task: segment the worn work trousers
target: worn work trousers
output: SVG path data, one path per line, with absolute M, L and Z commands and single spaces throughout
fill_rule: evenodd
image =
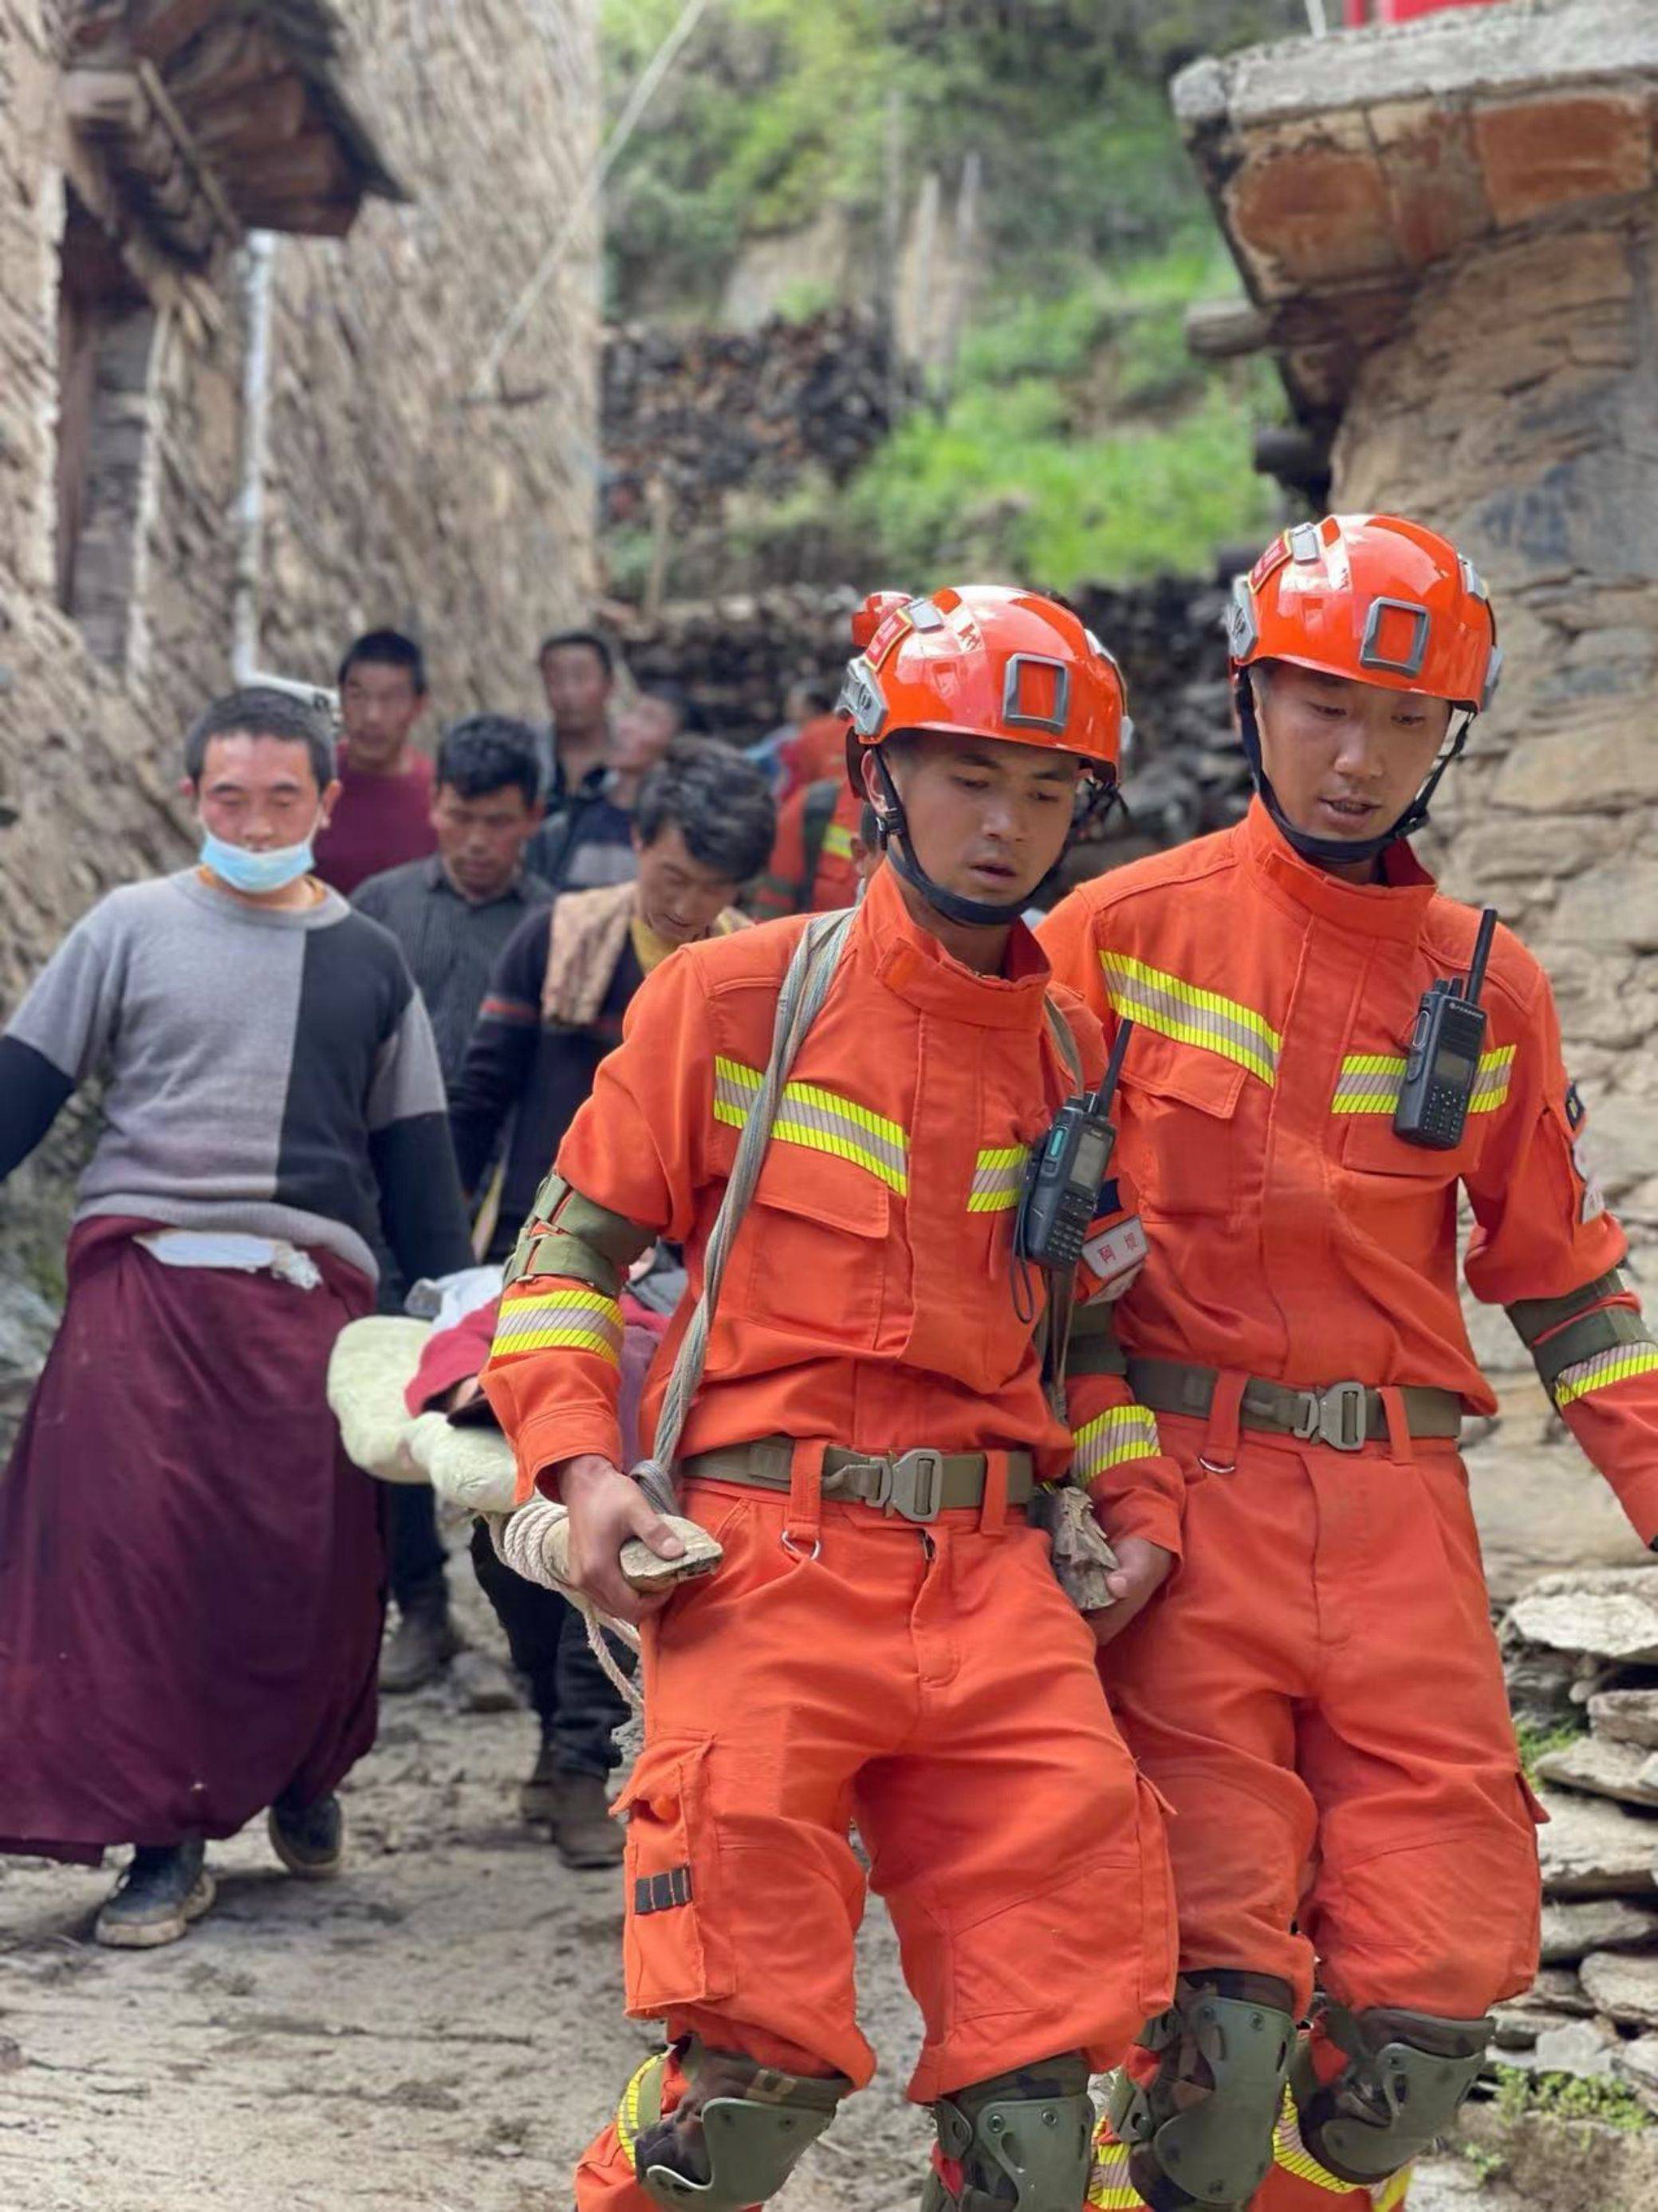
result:
M 1182 1970 L 1232 1966 L 1282 1977 L 1304 2010 L 1314 1983 L 1351 2009 L 1388 2005 L 1467 2020 L 1529 1984 L 1537 1966 L 1540 1901 L 1533 1804 L 1520 1769 L 1463 1467 L 1449 1443 L 1398 1438 L 1351 1453 L 1161 1414 L 1159 1435 L 1188 1475 L 1184 1560 L 1157 1601 L 1101 1654 L 1102 1674 L 1134 1756 L 1170 1806 Z M 1282 2139 L 1287 2153 L 1254 2201 L 1260 2212 L 1337 2204 L 1329 2185 L 1296 2175 L 1296 2143 Z
M 558 1592 L 530 1583 L 499 1559 L 484 1521 L 474 1522 L 469 1545 L 477 1577 L 507 1638 L 513 1665 L 526 1679 L 544 1741 L 550 1748 L 559 1773 L 605 1778 L 621 1761 L 615 1733 L 627 1718 L 629 1706 L 598 1665 L 579 1612 Z M 633 1651 L 612 1636 L 608 1644 L 619 1665 L 630 1674 L 635 1664 Z
M 854 2017 L 853 1949 L 866 1884 L 847 1832 L 854 1820 L 870 1857 L 869 1883 L 887 1900 L 926 2033 L 908 2093 L 923 2102 L 1030 2061 L 1082 2049 L 1096 2069 L 1116 2063 L 1142 2018 L 1172 1991 L 1172 1898 L 1158 1808 L 1129 1759 L 1097 1683 L 1092 1635 L 1056 1584 L 1044 1537 L 1017 1516 L 948 1512 L 925 1530 L 855 1504 L 816 1506 L 798 1459 L 790 1499 L 714 1483 L 692 1486 L 687 1509 L 725 1547 L 720 1572 L 676 1599 L 645 1639 L 646 1743 L 628 1789 L 626 1974 L 628 2010 L 789 2070 L 869 2081 L 875 2062 Z M 625 2121 L 596 2140 L 576 2175 L 580 2212 L 648 2212 L 628 2152 Z

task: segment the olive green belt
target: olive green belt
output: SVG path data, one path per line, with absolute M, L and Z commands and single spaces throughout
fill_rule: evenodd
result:
M 1245 1382 L 1238 1417 L 1243 1428 L 1284 1434 L 1344 1451 L 1356 1451 L 1389 1435 L 1382 1392 L 1357 1382 L 1341 1382 L 1318 1389 L 1301 1389 L 1254 1376 Z M 1127 1380 L 1137 1401 L 1150 1410 L 1207 1419 L 1212 1408 L 1220 1370 L 1196 1364 L 1130 1355 L 1127 1364 Z M 1400 1389 L 1409 1435 L 1414 1438 L 1455 1438 L 1464 1417 L 1461 1401 L 1456 1393 L 1437 1388 L 1403 1386 Z
M 981 1508 L 985 1501 L 987 1462 L 984 1453 L 950 1453 L 920 1448 L 893 1455 L 865 1455 L 832 1445 L 823 1454 L 821 1493 L 825 1499 L 857 1501 L 916 1522 L 932 1522 L 944 1510 Z M 789 1437 L 774 1437 L 691 1455 L 680 1463 L 683 1479 L 732 1482 L 787 1492 L 796 1445 Z M 1036 1487 L 1033 1457 L 1027 1450 L 1007 1452 L 1007 1505 L 1022 1508 L 1032 1499 Z

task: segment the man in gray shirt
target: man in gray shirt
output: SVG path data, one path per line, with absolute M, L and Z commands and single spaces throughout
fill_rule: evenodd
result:
M 359 885 L 352 902 L 398 939 L 430 1015 L 446 1085 L 457 1080 L 480 1007 L 500 954 L 527 915 L 551 902 L 552 887 L 524 866 L 525 847 L 540 823 L 538 739 L 528 725 L 502 715 L 480 713 L 452 726 L 438 747 L 431 817 L 438 853 L 377 874 Z M 381 1659 L 379 1686 L 386 1692 L 412 1692 L 441 1672 L 459 1646 L 449 1617 L 444 1549 L 437 1530 L 433 1494 L 422 1486 L 395 1486 L 386 1496 L 390 1584 L 399 1621 Z M 404 1285 L 394 1278 L 383 1286 L 382 1309 L 399 1310 Z
M 380 1241 L 410 1277 L 465 1267 L 471 1255 L 430 1026 L 396 942 L 311 874 L 312 842 L 334 795 L 329 734 L 311 710 L 276 690 L 248 689 L 216 702 L 191 731 L 185 757 L 202 836 L 200 866 L 112 892 L 70 933 L 0 1038 L 0 1180 L 29 1154 L 79 1083 L 104 1073 L 104 1126 L 79 1192 L 64 1320 L 0 1490 L 0 1849 L 96 1863 L 112 1843 L 137 1846 L 95 1929 L 100 1942 L 138 1948 L 174 1940 L 213 1899 L 203 1847 L 269 1807 L 272 1844 L 291 1873 L 314 1880 L 340 1870 L 344 1832 L 336 1786 L 373 1741 L 381 1569 L 374 1486 L 344 1461 L 323 1390 L 328 1357 L 339 1327 L 371 1306 Z

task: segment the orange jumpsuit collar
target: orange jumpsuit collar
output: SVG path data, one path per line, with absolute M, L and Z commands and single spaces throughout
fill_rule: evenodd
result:
M 1404 840 L 1387 848 L 1381 859 L 1386 878 L 1382 884 L 1355 885 L 1305 860 L 1287 843 L 1258 798 L 1254 799 L 1238 834 L 1248 862 L 1271 885 L 1315 917 L 1363 935 L 1410 943 L 1418 939 L 1436 893 L 1436 883 Z
M 919 1012 L 933 1012 L 990 1030 L 1035 1031 L 1042 1024 L 1042 1000 L 1053 981 L 1051 967 L 1032 933 L 1022 921 L 1011 924 L 1005 970 L 1001 975 L 982 975 L 955 959 L 938 939 L 915 921 L 906 905 L 894 872 L 884 866 L 876 872 L 865 893 L 858 929 L 874 955 L 874 974 L 883 985 Z

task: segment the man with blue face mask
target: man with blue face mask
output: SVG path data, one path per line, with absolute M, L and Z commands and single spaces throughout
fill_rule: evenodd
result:
M 199 866 L 111 893 L 70 933 L 0 1037 L 0 1181 L 34 1150 L 76 1086 L 101 1074 L 103 1121 L 79 1191 L 64 1319 L 0 1492 L 0 1848 L 96 1864 L 114 1843 L 136 1850 L 95 1927 L 100 1942 L 137 1949 L 175 1941 L 213 1899 L 203 1848 L 267 1808 L 276 1855 L 302 1879 L 337 1874 L 344 1849 L 337 1784 L 374 1740 L 382 1574 L 374 1486 L 343 1458 L 323 1388 L 333 1336 L 373 1304 L 377 1224 L 408 1279 L 463 1267 L 471 1260 L 430 1025 L 395 940 L 313 875 L 313 842 L 336 793 L 329 735 L 313 709 L 277 690 L 254 687 L 216 702 L 188 736 L 185 767 L 201 836 Z

